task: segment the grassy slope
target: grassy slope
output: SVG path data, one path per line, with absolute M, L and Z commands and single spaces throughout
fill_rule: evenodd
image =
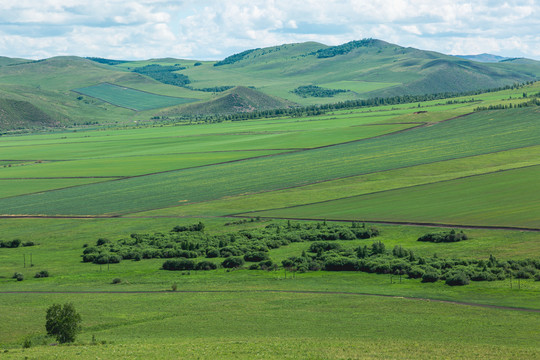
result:
M 55 121 L 48 115 L 32 104 L 26 101 L 20 101 L 0 98 L 0 129 L 21 129 L 51 126 L 55 126 Z
M 187 115 L 226 115 L 241 112 L 249 112 L 257 110 L 264 110 L 280 108 L 288 108 L 295 105 L 289 102 L 276 97 L 270 96 L 255 90 L 241 86 L 226 91 L 210 101 L 198 104 L 192 104 L 188 106 L 176 108 L 163 113 L 164 116 Z
M 531 80 L 540 75 L 538 64 L 531 64 L 525 69 L 516 64 L 509 63 L 497 64 L 481 64 L 433 52 L 401 47 L 378 40 L 373 46 L 358 48 L 345 55 L 341 55 L 329 58 L 317 58 L 313 53 L 322 46 L 315 43 L 294 44 L 255 50 L 238 62 L 228 65 L 214 67 L 210 64 L 192 68 L 182 71 L 199 87 L 208 87 L 218 85 L 252 85 L 264 92 L 302 104 L 340 101 L 362 97 L 377 96 L 390 96 L 404 94 L 420 94 L 453 91 L 464 91 L 481 88 L 489 88 Z M 301 98 L 290 91 L 301 85 L 315 84 L 334 88 L 342 81 L 350 82 L 341 88 L 356 91 L 343 93 L 332 98 Z M 360 82 L 356 86 L 353 81 Z

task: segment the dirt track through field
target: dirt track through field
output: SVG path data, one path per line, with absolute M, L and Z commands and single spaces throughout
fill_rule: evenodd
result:
M 435 299 L 401 296 L 382 294 L 359 293 L 351 292 L 327 291 L 293 290 L 179 290 L 175 291 L 165 290 L 157 290 L 155 291 L 0 291 L 0 294 L 30 294 L 34 295 L 45 294 L 131 294 L 193 294 L 216 293 L 259 293 L 263 294 L 268 293 L 276 293 L 318 295 L 342 295 L 355 296 L 378 297 L 409 300 L 416 301 L 442 303 L 455 305 L 495 309 L 516 311 L 540 313 L 540 309 L 513 307 L 497 305 L 484 304 L 469 302 Z

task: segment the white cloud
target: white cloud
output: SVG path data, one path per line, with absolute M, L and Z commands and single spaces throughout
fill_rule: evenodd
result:
M 449 53 L 468 53 L 489 52 L 507 56 L 526 56 L 540 59 L 540 3 L 536 0 L 478 0 L 474 2 L 459 0 L 440 0 L 435 3 L 431 0 L 295 0 L 183 0 L 96 0 L 89 2 L 66 0 L 29 0 L 4 1 L 0 15 L 0 56 L 38 58 L 64 54 L 132 59 L 154 57 L 186 57 L 202 59 L 217 59 L 245 49 L 275 45 L 289 42 L 316 41 L 332 45 L 366 37 L 373 37 L 403 45 Z

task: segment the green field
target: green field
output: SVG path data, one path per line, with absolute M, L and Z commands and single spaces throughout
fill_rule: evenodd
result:
M 126 108 L 137 111 L 149 110 L 154 109 L 189 103 L 197 100 L 198 99 L 168 97 L 119 86 L 107 83 L 102 83 L 100 84 L 83 88 L 79 88 L 72 90 L 78 93 L 96 98 L 107 102 L 117 106 Z
M 44 193 L 28 197 L 22 196 L 0 200 L 1 211 L 5 214 L 24 214 L 77 215 L 129 213 L 176 205 L 180 202 L 195 202 L 213 200 L 223 197 L 266 190 L 275 190 L 338 178 L 418 165 L 536 145 L 540 144 L 540 129 L 537 125 L 538 110 L 518 109 L 510 112 L 484 112 L 378 138 L 252 160 L 145 176 Z M 132 195 L 134 188 L 140 194 L 135 200 Z
M 237 359 L 398 359 L 497 358 L 538 359 L 540 355 L 540 268 L 535 265 L 539 260 L 540 198 L 540 132 L 538 107 L 473 112 L 476 107 L 529 101 L 521 95 L 540 91 L 539 83 L 527 87 L 454 99 L 331 111 L 323 115 L 183 124 L 156 123 L 151 126 L 122 127 L 128 113 L 131 121 L 149 116 L 101 103 L 102 110 L 120 121 L 117 127 L 26 134 L 0 137 L 0 242 L 6 244 L 16 239 L 34 246 L 0 247 L 0 357 L 8 359 L 136 358 Z M 170 271 L 160 269 L 167 256 L 100 264 L 83 261 L 82 253 L 103 238 L 115 244 L 111 253 L 126 255 L 120 244 L 151 236 L 167 238 L 174 227 L 192 225 L 202 221 L 205 225 L 200 244 L 227 233 L 226 247 L 244 249 L 260 244 L 262 237 L 253 236 L 244 242 L 238 235 L 278 228 L 288 240 L 287 228 L 346 225 L 358 220 L 381 231 L 377 238 L 324 240 L 341 249 L 320 254 L 309 250 L 314 241 L 290 241 L 263 249 L 277 268 L 273 270 L 248 270 L 259 262 L 247 261 L 241 269 Z M 357 249 L 379 240 L 385 244 L 389 258 L 397 245 L 413 252 L 414 261 L 440 262 L 441 269 L 459 261 L 486 270 L 492 258 L 507 263 L 507 277 L 491 281 L 472 281 L 467 286 L 448 286 L 443 279 L 430 283 L 394 273 L 286 269 L 282 261 L 292 258 L 356 257 Z M 52 303 L 72 302 L 82 316 L 82 330 L 74 344 L 50 346 L 55 340 L 45 335 L 45 311 Z M 139 83 L 140 90 L 181 97 L 189 90 L 164 88 L 149 79 L 144 84 L 132 76 L 128 63 L 117 66 L 118 84 Z M 462 227 L 469 239 L 450 243 L 418 242 L 418 238 L 427 233 L 451 230 L 433 224 L 448 224 Z M 201 251 L 193 260 L 222 264 L 227 254 L 207 258 Z M 228 73 L 204 62 L 202 72 Z M 83 73 L 90 86 L 95 65 Z M 34 274 L 46 269 L 51 277 L 35 279 Z M 339 88 L 352 80 L 327 80 Z M 177 61 L 192 71 L 193 62 Z M 25 277 L 22 282 L 12 278 L 16 272 Z M 384 224 L 379 222 L 414 223 L 418 225 Z M 144 66 L 159 60 L 130 65 Z M 160 63 L 176 64 L 172 58 Z M 177 249 L 178 242 L 164 248 Z M 193 87 L 203 88 L 202 80 Z
M 342 219 L 351 220 L 355 219 L 429 223 L 519 227 L 540 229 L 540 184 L 535 180 L 540 179 L 540 166 L 536 166 L 511 170 L 412 187 L 374 193 L 367 195 L 302 206 L 254 213 L 249 215 L 260 216 L 296 218 Z

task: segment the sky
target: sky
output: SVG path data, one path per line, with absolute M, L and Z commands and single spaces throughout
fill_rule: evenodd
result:
M 243 0 L 41 0 L 0 0 L 0 56 L 39 59 L 63 55 L 71 55 L 131 60 L 170 57 L 183 59 L 218 60 L 243 50 L 297 42 L 314 41 L 330 45 L 336 45 L 365 38 L 375 38 L 403 46 L 435 51 L 455 55 L 488 53 L 510 57 L 525 57 L 540 60 L 540 0 L 481 0 L 471 1 L 449 0 Z

